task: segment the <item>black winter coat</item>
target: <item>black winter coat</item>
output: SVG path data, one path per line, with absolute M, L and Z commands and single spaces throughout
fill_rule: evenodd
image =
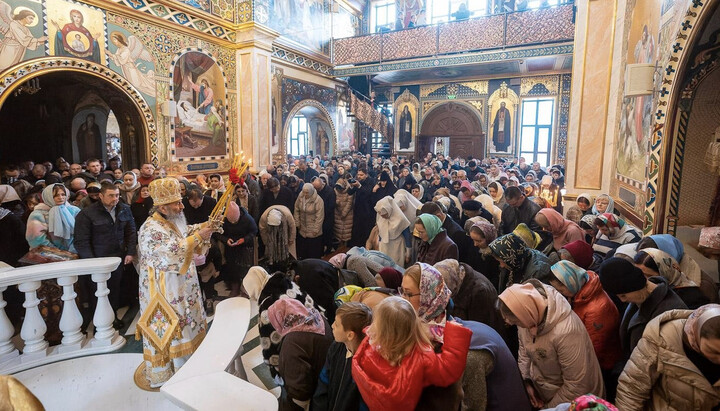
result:
M 352 376 L 352 356 L 347 357 L 347 349 L 344 343 L 333 342 L 328 351 L 325 365 L 320 374 L 318 380 L 318 384 L 311 405 L 311 411 L 355 411 L 359 410 L 362 399 L 356 384 Z
M 80 258 L 111 257 L 122 257 L 136 254 L 137 240 L 137 233 L 133 216 L 130 208 L 127 204 L 119 202 L 115 208 L 116 217 L 114 222 L 110 214 L 99 200 L 84 209 L 76 216 L 74 235 L 75 240 L 74 244 Z

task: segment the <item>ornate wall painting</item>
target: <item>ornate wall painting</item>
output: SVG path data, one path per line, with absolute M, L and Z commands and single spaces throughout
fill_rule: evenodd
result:
M 108 114 L 106 111 L 97 107 L 91 108 L 84 108 L 80 110 L 74 115 L 72 123 L 72 134 L 73 158 L 79 161 L 97 157 L 98 153 L 102 153 L 102 158 L 107 157 L 107 151 L 106 144 L 102 144 L 106 141 L 106 129 Z
M 156 94 L 155 73 L 155 65 L 153 57 L 148 50 L 139 37 L 120 27 L 109 23 L 108 28 L 109 46 L 107 51 L 109 67 L 124 76 L 136 89 L 142 93 L 150 105 L 154 106 Z
M 393 105 L 395 109 L 394 118 L 394 151 L 399 152 L 414 152 L 415 148 L 416 137 L 419 129 L 418 118 L 420 104 L 417 98 L 407 88 L 398 96 Z
M 425 0 L 396 0 L 396 15 L 397 13 L 395 28 L 397 30 L 415 27 L 426 24 L 426 19 Z
M 227 154 L 227 140 L 226 87 L 224 75 L 216 61 L 208 55 L 197 51 L 190 51 L 180 56 L 175 63 L 172 81 L 173 98 L 177 106 L 177 115 L 174 120 L 175 158 L 190 158 L 223 156 Z
M 44 34 L 42 19 L 42 4 L 36 0 L 0 0 L 0 72 L 25 60 L 44 56 L 47 38 Z
M 327 156 L 333 155 L 334 151 L 332 135 L 332 130 L 329 124 L 325 121 L 318 119 L 314 121 L 310 122 L 311 143 L 307 145 L 311 151 L 312 150 L 314 155 Z
M 651 95 L 623 98 L 619 119 L 619 127 L 616 148 L 616 170 L 618 174 L 644 185 L 646 177 L 646 158 L 649 148 L 649 143 L 651 132 L 653 105 L 653 99 Z M 627 45 L 626 64 L 643 63 L 656 63 L 658 59 L 658 38 L 662 0 L 637 0 L 627 19 L 631 21 L 627 37 Z
M 488 127 L 489 137 L 487 143 L 487 150 L 490 154 L 511 155 L 514 153 L 516 143 L 518 114 L 520 102 L 518 95 L 513 90 L 508 87 L 507 83 L 502 82 L 499 88 L 491 94 L 488 100 L 488 112 L 489 118 Z
M 255 20 L 281 33 L 281 35 L 302 45 L 313 51 L 329 54 L 330 28 L 330 5 L 328 0 L 260 0 L 255 3 Z
M 210 0 L 176 0 L 181 3 L 192 6 L 193 7 L 206 12 L 210 13 L 211 11 L 211 7 Z
M 48 40 L 46 44 L 48 55 L 81 58 L 106 65 L 106 21 L 104 11 L 98 8 L 77 2 L 61 0 L 46 0 L 45 5 L 46 9 L 45 24 Z

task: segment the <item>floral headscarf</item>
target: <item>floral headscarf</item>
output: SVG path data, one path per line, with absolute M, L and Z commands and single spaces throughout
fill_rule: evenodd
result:
M 526 246 L 532 249 L 534 249 L 540 244 L 542 240 L 540 236 L 535 232 L 528 227 L 525 223 L 520 223 L 515 229 L 512 233 L 522 239 Z
M 511 272 L 515 272 L 523 269 L 532 256 L 530 250 L 519 236 L 511 233 L 500 237 L 490 243 L 489 247 L 494 256 L 500 259 L 509 267 Z
M 458 293 L 463 282 L 466 274 L 464 267 L 460 265 L 458 261 L 454 259 L 446 259 L 439 262 L 434 265 L 435 269 L 439 271 L 442 275 L 445 283 L 450 290 L 453 296 Z
M 659 274 L 666 279 L 672 288 L 694 287 L 698 286 L 694 282 L 687 278 L 681 271 L 679 263 L 669 254 L 656 248 L 646 248 L 641 250 L 649 255 L 658 267 Z
M 585 410 L 594 411 L 616 411 L 619 409 L 609 402 L 603 399 L 591 394 L 587 394 L 579 397 L 572 401 L 568 410 L 569 411 L 581 411 Z
M 431 244 L 435 237 L 443 230 L 442 223 L 438 217 L 434 215 L 428 214 L 421 214 L 419 217 L 422 222 L 428 236 L 428 243 Z
M 281 298 L 268 308 L 268 315 L 270 322 L 275 330 L 283 337 L 291 332 L 308 332 L 325 335 L 325 325 L 321 314 L 313 307 L 308 308 L 296 299 L 292 298 Z
M 564 260 L 562 260 L 552 266 L 551 270 L 554 276 L 574 295 L 578 293 L 582 287 L 586 284 L 589 279 L 589 277 L 586 270 L 580 267 L 572 262 Z
M 57 237 L 70 240 L 73 236 L 75 224 L 75 216 L 77 212 L 73 213 L 73 209 L 77 211 L 76 207 L 68 203 L 70 192 L 61 182 L 47 186 L 42 192 L 43 203 L 50 208 L 48 218 L 48 232 Z M 64 188 L 66 196 L 66 202 L 61 205 L 55 205 L 54 196 L 53 192 L 56 186 Z
M 484 219 L 479 219 L 472 227 L 478 227 L 482 232 L 485 239 L 488 244 L 495 240 L 497 237 L 497 231 L 494 225 Z
M 418 316 L 428 324 L 432 339 L 440 343 L 443 343 L 444 328 L 446 323 L 445 311 L 451 297 L 451 291 L 445 284 L 442 274 L 433 266 L 423 263 L 418 263 L 421 269 L 420 284 L 419 283 L 420 296 L 420 300 L 418 312 Z
M 358 286 L 353 285 L 349 285 L 339 289 L 334 295 L 334 301 L 337 306 L 340 306 L 345 303 L 350 302 L 353 296 L 358 292 L 363 290 L 363 288 Z
M 708 304 L 695 309 L 686 321 L 684 327 L 684 332 L 687 337 L 689 346 L 697 352 L 700 352 L 700 337 L 703 326 L 707 320 L 715 317 L 720 316 L 720 304 Z

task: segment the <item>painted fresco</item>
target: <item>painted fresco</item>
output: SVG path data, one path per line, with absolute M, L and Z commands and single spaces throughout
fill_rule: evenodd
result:
M 73 118 L 72 125 L 72 140 L 73 154 L 72 158 L 79 161 L 97 157 L 99 153 L 102 153 L 102 158 L 106 158 L 107 151 L 105 142 L 106 126 L 108 114 L 103 110 L 99 108 L 84 108 L 77 112 Z
M 196 157 L 221 156 L 227 154 L 225 100 L 226 93 L 224 76 L 216 62 L 209 56 L 203 53 L 191 51 L 182 55 L 175 64 L 173 76 L 173 97 L 177 107 L 177 115 L 175 119 L 175 149 L 176 157 Z
M 396 22 L 395 29 L 397 30 L 415 27 L 426 24 L 426 17 L 425 4 L 424 0 L 396 0 Z
M 255 20 L 281 33 L 281 35 L 302 45 L 313 51 L 329 54 L 330 26 L 329 0 L 263 0 L 257 2 L 255 8 Z
M 155 78 L 155 66 L 152 55 L 138 37 L 132 34 L 126 30 L 111 24 L 108 27 L 110 45 L 107 51 L 109 64 L 110 68 L 121 74 L 139 91 L 147 98 L 149 103 L 154 105 L 156 93 Z
M 210 0 L 176 0 L 182 3 L 188 5 L 203 11 L 210 13 L 211 9 Z
M 402 152 L 413 152 L 415 148 L 416 137 L 418 133 L 419 127 L 418 117 L 420 104 L 417 98 L 406 88 L 398 97 L 394 102 L 395 113 L 393 118 L 395 126 L 394 150 Z
M 520 101 L 518 95 L 503 82 L 502 82 L 499 88 L 491 94 L 488 100 L 488 106 L 489 120 L 488 127 L 489 137 L 487 141 L 488 152 L 492 154 L 511 154 L 515 152 L 515 142 L 516 144 L 518 114 Z
M 100 9 L 82 3 L 62 0 L 46 0 L 46 26 L 48 40 L 47 44 L 48 54 L 56 56 L 81 58 L 106 65 L 106 42 L 105 38 L 106 26 L 104 12 Z
M 0 72 L 24 60 L 43 56 L 48 38 L 43 34 L 42 15 L 42 6 L 40 2 L 27 0 L 20 1 L 6 0 L 0 0 Z
M 336 112 L 337 101 L 337 95 L 336 90 L 310 83 L 303 82 L 285 77 L 283 77 L 281 85 L 282 105 L 282 126 L 286 123 L 289 113 L 297 103 L 303 100 L 314 100 L 321 104 L 328 112 L 332 114 Z
M 617 173 L 630 179 L 644 184 L 646 173 L 646 158 L 649 148 L 649 143 L 652 130 L 653 95 L 624 98 L 621 108 L 619 123 L 619 132 L 616 147 L 616 153 L 617 157 L 616 168 Z M 626 64 L 645 63 L 656 63 L 658 59 L 658 38 L 662 0 L 638 0 L 627 18 L 632 21 L 627 37 L 627 47 Z

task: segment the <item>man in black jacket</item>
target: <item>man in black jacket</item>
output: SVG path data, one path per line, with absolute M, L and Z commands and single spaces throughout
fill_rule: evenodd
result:
M 500 235 L 512 233 L 520 223 L 524 223 L 533 231 L 540 233 L 542 230 L 534 219 L 535 216 L 541 208 L 535 203 L 527 198 L 524 193 L 518 187 L 512 186 L 505 189 L 505 197 L 508 205 L 503 209 L 501 219 Z
M 107 285 L 110 291 L 109 300 L 115 313 L 118 309 L 120 286 L 124 265 L 131 264 L 136 254 L 137 237 L 134 219 L 130 207 L 126 204 L 119 201 L 119 188 L 109 183 L 102 183 L 99 200 L 84 209 L 76 216 L 74 235 L 75 240 L 74 244 L 80 258 L 113 257 L 121 257 L 124 262 L 112 273 Z M 117 329 L 122 328 L 124 324 L 117 317 L 113 325 Z M 89 288 L 94 289 L 94 281 Z M 94 302 L 93 298 L 89 299 Z
M 280 185 L 278 179 L 273 177 L 268 180 L 267 188 L 262 191 L 260 203 L 261 203 L 259 214 L 261 215 L 270 207 L 274 205 L 281 205 L 286 207 L 290 210 L 294 210 L 294 200 L 292 191 L 288 188 Z
M 204 195 L 202 191 L 198 188 L 193 188 L 187 193 L 187 197 L 182 200 L 184 207 L 183 212 L 187 220 L 188 225 L 204 223 L 208 220 L 211 213 L 218 201 L 207 195 Z
M 294 175 L 301 179 L 305 182 L 310 182 L 313 177 L 319 176 L 319 173 L 313 169 L 308 167 L 306 162 L 304 159 L 300 159 L 298 164 L 298 168 L 295 170 Z

